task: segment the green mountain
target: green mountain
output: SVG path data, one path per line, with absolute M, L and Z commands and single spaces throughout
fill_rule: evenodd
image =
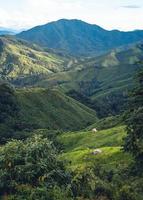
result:
M 68 71 L 60 72 L 52 75 L 46 79 L 41 81 L 36 84 L 42 87 L 47 87 L 47 85 L 53 87 L 57 87 L 61 90 L 84 103 L 83 96 L 82 97 L 77 94 L 73 94 L 73 90 L 91 99 L 96 109 L 100 109 L 100 107 L 107 113 L 113 110 L 113 114 L 124 108 L 121 108 L 120 105 L 123 105 L 128 91 L 128 89 L 132 88 L 135 84 L 133 78 L 138 70 L 143 66 L 139 63 L 143 58 L 143 44 L 138 44 L 126 49 L 117 49 L 112 51 L 106 55 L 94 58 L 80 60 L 77 65 L 72 68 Z M 106 104 L 109 108 L 103 106 Z M 86 98 L 85 101 L 89 101 Z
M 0 116 L 0 162 L 1 170 L 0 177 L 1 187 L 0 198 L 5 199 L 46 199 L 63 200 L 84 199 L 112 200 L 110 199 L 142 200 L 143 193 L 142 184 L 143 186 L 142 164 L 139 169 L 136 166 L 136 161 L 131 154 L 123 151 L 124 138 L 127 136 L 125 124 L 121 115 L 114 117 L 114 115 L 127 108 L 125 106 L 128 90 L 134 86 L 133 76 L 142 67 L 143 53 L 143 47 L 142 43 L 128 47 L 115 49 L 103 56 L 77 59 L 63 54 L 27 43 L 24 41 L 9 37 L 0 37 Z M 133 123 L 142 124 L 142 116 L 137 113 L 133 113 Z M 136 94 L 139 102 L 143 90 L 138 90 Z M 4 79 L 16 85 L 16 89 L 3 81 Z M 142 144 L 137 137 L 137 143 L 142 154 Z M 140 77 L 140 84 L 142 89 L 142 77 Z M 97 114 L 102 117 L 99 121 Z M 113 115 L 107 118 L 102 118 L 109 115 Z M 94 127 L 98 131 L 92 131 Z M 8 141 L 11 139 L 20 139 L 16 140 Z M 131 141 L 131 146 L 135 144 Z M 138 132 L 141 135 L 142 130 Z M 141 106 L 139 110 L 141 113 Z
M 134 43 L 143 39 L 143 31 L 138 30 L 136 31 L 124 32 L 116 30 L 110 31 L 108 31 L 96 25 L 92 25 L 79 20 L 69 20 L 64 19 L 49 23 L 45 25 L 35 27 L 27 31 L 22 32 L 16 35 L 18 36 L 16 37 L 24 39 L 37 44 L 41 46 L 60 50 L 73 55 L 76 56 L 85 56 L 90 55 L 94 56 L 108 51 L 114 48 L 124 45 L 126 45 Z
M 96 121 L 96 115 L 95 111 L 92 110 L 80 103 L 71 98 L 56 90 L 52 90 L 42 89 L 34 88 L 36 89 L 21 89 L 16 92 L 19 105 L 21 109 L 21 121 L 27 124 L 32 124 L 34 127 L 39 128 L 45 128 L 57 130 L 57 129 L 70 130 L 79 130 Z
M 127 91 L 135 84 L 133 81 L 133 77 L 140 67 L 142 67 L 139 63 L 143 58 L 143 46 L 141 42 L 136 45 L 132 45 L 125 48 L 117 48 L 104 55 L 97 57 L 83 58 L 75 59 L 74 57 L 68 56 L 58 52 L 42 48 L 28 43 L 22 40 L 16 39 L 12 37 L 0 37 L 0 77 L 7 80 L 18 87 L 29 87 L 54 88 L 58 89 L 89 107 L 97 111 L 97 112 L 100 117 L 104 117 L 111 114 L 118 114 L 122 110 L 124 110 L 124 106 L 126 102 Z
M 3 36 L 5 37 L 0 37 L 0 75 L 1 77 L 12 81 L 16 84 L 16 83 L 19 85 L 18 79 L 27 81 L 31 81 L 33 85 L 33 83 L 40 78 L 43 78 L 43 76 L 62 71 L 66 68 L 70 67 L 74 61 L 72 58 L 57 54 L 52 51 L 48 50 L 45 51 L 41 48 L 35 45 L 31 45 L 24 41 L 15 39 L 14 37 L 8 37 Z M 30 76 L 30 80 L 28 79 Z
M 21 138 L 29 137 L 31 131 L 39 129 L 45 129 L 49 130 L 49 132 L 53 133 L 53 130 L 65 131 L 76 130 L 80 130 L 96 122 L 97 120 L 96 112 L 75 100 L 56 90 L 52 90 L 39 88 L 15 89 L 8 84 L 1 81 L 0 86 L 0 114 L 1 112 L 0 119 L 0 143 L 5 143 L 8 139 L 13 138 L 17 138 L 17 139 Z

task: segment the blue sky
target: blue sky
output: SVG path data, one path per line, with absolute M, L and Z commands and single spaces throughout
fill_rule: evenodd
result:
M 12 28 L 17 29 L 29 28 L 38 25 L 48 23 L 48 22 L 63 18 L 72 19 L 80 19 L 90 23 L 99 25 L 109 30 L 114 29 L 126 30 L 143 29 L 143 0 L 0 0 L 0 26 L 4 27 L 8 27 Z

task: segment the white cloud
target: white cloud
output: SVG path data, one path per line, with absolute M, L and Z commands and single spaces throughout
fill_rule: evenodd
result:
M 4 0 L 0 0 L 0 26 L 10 27 L 15 28 L 27 28 L 41 24 L 44 24 L 48 22 L 62 18 L 66 18 L 71 19 L 76 18 L 84 20 L 91 23 L 97 24 L 104 27 L 108 29 L 116 29 L 118 28 L 124 30 L 137 29 L 143 29 L 143 23 L 142 25 L 143 17 L 142 13 L 143 9 L 142 8 L 138 9 L 134 9 L 133 7 L 141 6 L 141 0 L 132 0 L 132 3 L 136 4 L 129 4 L 131 0 L 110 0 L 110 5 L 108 0 L 66 0 Z M 124 9 L 123 7 L 127 7 L 127 6 L 133 9 Z

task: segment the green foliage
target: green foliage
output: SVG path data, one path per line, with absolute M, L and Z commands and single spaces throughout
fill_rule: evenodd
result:
M 8 138 L 12 138 L 14 134 L 14 132 L 13 127 L 14 127 L 16 123 L 16 119 L 18 119 L 19 115 L 20 108 L 19 107 L 17 100 L 16 94 L 14 88 L 7 83 L 3 82 L 1 82 L 0 85 L 0 143 L 4 143 L 6 142 Z
M 17 95 L 18 101 L 20 105 L 21 111 L 21 123 L 26 124 L 24 123 L 33 125 L 34 129 L 39 128 L 45 128 L 55 130 L 61 129 L 62 130 L 78 130 L 84 128 L 89 125 L 96 121 L 97 119 L 95 111 L 92 110 L 80 103 L 71 98 L 56 90 L 52 90 L 36 88 L 32 88 L 34 89 L 22 89 L 17 91 Z M 25 127 L 21 125 L 23 128 Z
M 4 143 L 11 138 L 20 139 L 25 139 L 30 135 L 33 130 L 45 128 L 51 130 L 78 130 L 84 128 L 97 120 L 96 113 L 92 110 L 80 103 L 71 98 L 56 90 L 42 89 L 39 88 L 23 89 L 16 90 L 10 86 L 6 84 L 0 84 L 0 110 L 1 114 L 0 119 L 0 144 Z
M 95 109 L 99 117 L 101 118 L 113 115 L 118 115 L 122 113 L 123 113 L 126 108 L 127 99 L 127 95 L 123 92 L 111 92 L 111 93 L 104 96 L 98 98 L 94 100 Z
M 43 186 L 34 188 L 30 188 L 29 186 L 23 186 L 19 189 L 17 194 L 15 195 L 11 195 L 7 197 L 8 199 L 9 200 L 26 200 L 24 199 L 32 200 L 36 200 L 34 199 L 41 200 L 48 200 L 46 199 L 55 200 L 62 200 L 64 199 L 69 200 L 73 200 L 70 190 L 71 189 L 65 188 L 63 188 L 55 185 L 53 188 L 48 189 L 48 188 Z
M 126 153 L 123 152 L 121 147 L 123 144 L 123 139 L 126 135 L 125 128 L 124 126 L 118 126 L 113 128 L 100 131 L 99 131 L 95 133 L 91 131 L 71 132 L 62 134 L 58 136 L 58 140 L 59 140 L 61 144 L 63 144 L 64 151 L 61 156 L 60 154 L 60 159 L 67 161 L 67 169 L 69 169 L 76 173 L 76 172 L 80 171 L 82 172 L 86 171 L 87 167 L 91 168 L 96 165 L 102 166 L 104 169 L 113 170 L 119 169 L 119 170 L 127 166 L 131 161 L 132 160 L 130 155 Z M 95 149 L 99 149 L 103 152 L 99 154 L 94 156 L 93 152 Z
M 101 130 L 108 129 L 121 125 L 124 125 L 123 119 L 122 115 L 115 115 L 117 116 L 112 116 L 104 118 L 102 118 L 98 120 L 97 121 L 96 123 L 91 125 L 84 130 L 88 130 L 87 131 L 94 129 L 96 127 L 97 130 Z
M 140 72 L 138 76 L 138 86 L 133 93 L 130 99 L 129 105 L 129 109 L 126 117 L 128 117 L 126 121 L 127 125 L 127 138 L 126 138 L 124 147 L 126 151 L 128 151 L 132 153 L 136 160 L 137 161 L 136 164 L 140 166 L 140 170 L 142 170 L 141 167 L 143 163 L 143 125 L 142 121 L 143 117 L 143 72 Z
M 85 199 L 87 200 L 92 199 L 123 200 L 129 199 L 138 200 L 142 200 L 143 190 L 142 183 L 143 179 L 142 175 L 138 176 L 135 175 L 133 171 L 131 174 L 131 168 L 134 163 L 131 155 L 123 151 L 122 147 L 123 143 L 123 139 L 126 135 L 125 126 L 118 126 L 113 128 L 102 130 L 95 133 L 90 131 L 72 132 L 62 134 L 57 137 L 63 143 L 64 147 L 64 152 L 60 155 L 60 159 L 67 162 L 67 170 L 71 169 L 73 173 L 72 184 L 72 189 L 74 196 L 78 197 L 77 200 Z M 94 155 L 93 152 L 96 149 L 100 149 L 101 153 Z
M 126 49 L 120 49 L 114 50 L 105 55 L 99 57 L 78 59 L 76 64 L 71 68 L 66 71 L 55 73 L 41 81 L 36 84 L 42 87 L 57 87 L 73 98 L 74 98 L 92 109 L 96 110 L 98 117 L 106 117 L 112 115 L 120 114 L 122 112 L 126 109 L 126 104 L 128 100 L 128 92 L 135 84 L 133 78 L 134 74 L 143 66 L 138 62 L 142 57 L 143 53 L 143 49 L 140 44 Z M 117 62 L 110 62 L 114 60 Z
M 1 38 L 0 43 L 1 59 L 0 64 L 2 68 L 1 74 L 3 78 L 7 78 L 17 85 L 39 85 L 43 87 L 57 87 L 55 89 L 27 88 L 15 90 L 6 84 L 0 84 L 0 142 L 4 143 L 11 138 L 16 138 L 21 140 L 13 140 L 0 147 L 0 189 L 1 193 L 5 198 L 21 200 L 29 199 L 31 200 L 40 199 L 61 200 L 65 199 L 72 200 L 72 193 L 76 199 L 136 200 L 142 200 L 143 189 L 142 187 L 143 179 L 141 173 L 139 177 L 130 169 L 133 163 L 132 156 L 127 152 L 131 152 L 135 158 L 141 169 L 143 157 L 143 140 L 142 133 L 143 127 L 142 123 L 143 115 L 143 73 L 140 73 L 138 87 L 134 92 L 130 100 L 130 108 L 127 117 L 127 138 L 126 131 L 120 116 L 112 116 L 124 110 L 127 99 L 127 89 L 132 87 L 132 76 L 138 68 L 142 67 L 141 64 L 135 66 L 135 62 L 142 57 L 142 48 L 138 45 L 124 51 L 120 50 L 114 51 L 102 57 L 87 59 L 82 59 L 71 61 L 64 57 L 58 56 L 51 52 L 47 53 L 35 46 L 30 45 L 22 41 L 18 41 L 11 38 Z M 110 116 L 107 118 L 103 118 L 97 121 L 96 112 L 92 109 L 96 110 L 99 117 Z M 74 100 L 56 89 L 57 88 L 63 91 L 76 100 Z M 93 151 L 100 148 L 101 153 L 94 155 Z M 122 150 L 124 136 L 126 140 L 124 147 L 127 153 Z M 78 132 L 68 132 L 62 133 L 62 130 L 67 131 L 82 130 Z M 72 182 L 71 180 L 68 171 L 72 170 Z M 97 128 L 97 132 L 90 131 L 94 128 Z M 66 171 L 62 161 L 66 164 Z M 43 136 L 32 136 L 39 134 Z M 55 149 L 54 145 L 59 149 Z
M 134 200 L 135 198 L 135 194 L 133 194 L 132 188 L 130 186 L 124 185 L 120 190 L 120 200 Z
M 33 85 L 37 82 L 50 74 L 55 73 L 61 71 L 63 71 L 66 65 L 67 66 L 68 65 L 70 58 L 72 61 L 72 58 L 65 57 L 64 55 L 62 56 L 56 54 L 51 51 L 46 52 L 41 48 L 35 46 L 31 44 L 31 45 L 21 40 L 15 39 L 14 37 L 10 37 L 2 36 L 4 37 L 0 37 L 0 65 L 1 69 L 0 74 L 3 79 L 6 79 L 18 86 Z
M 100 200 L 104 199 L 109 200 L 142 200 L 143 189 L 142 185 L 143 177 L 133 177 L 127 173 L 127 168 L 118 169 L 118 170 L 113 169 L 111 170 L 107 169 L 100 164 L 100 162 L 96 163 L 95 161 L 95 164 L 93 168 L 86 168 L 84 172 L 76 172 L 76 173 L 72 181 L 73 192 L 76 196 L 80 197 L 76 199 L 82 199 L 91 200 L 95 198 Z
M 127 95 L 127 90 L 133 86 L 133 81 L 132 77 L 141 66 L 136 64 L 142 57 L 143 47 L 139 44 L 125 49 L 122 48 L 114 50 L 103 56 L 92 58 L 78 58 L 78 59 L 68 56 L 67 57 L 62 54 L 57 54 L 51 51 L 46 52 L 41 48 L 27 43 L 23 41 L 8 37 L 1 37 L 1 59 L 0 63 L 1 67 L 1 75 L 4 79 L 8 79 L 12 83 L 19 87 L 25 86 L 29 86 L 49 88 L 58 88 L 77 100 L 96 111 L 99 117 L 107 117 L 107 116 L 119 114 L 126 109 Z
M 18 109 L 16 97 L 14 89 L 9 85 L 6 83 L 1 83 L 0 86 L 0 123 L 3 123 L 7 121 L 12 117 L 15 117 L 17 115 L 18 111 Z
M 57 199 L 56 195 L 58 195 L 64 188 L 68 186 L 70 178 L 69 174 L 64 171 L 64 167 L 62 162 L 58 160 L 56 151 L 49 140 L 45 138 L 43 138 L 39 135 L 36 135 L 31 138 L 27 139 L 25 142 L 14 140 L 1 147 L 0 148 L 0 167 L 1 165 L 0 174 L 0 190 L 2 195 L 6 193 L 13 194 L 18 193 L 23 191 L 25 193 L 29 192 L 31 200 L 35 199 L 35 195 L 39 195 L 43 193 L 43 199 L 46 199 L 46 195 L 49 195 L 48 188 L 52 192 L 51 195 L 53 200 Z M 47 190 L 43 189 L 47 187 Z M 55 187 L 57 184 L 57 188 Z
M 116 115 L 120 113 L 125 109 L 125 105 L 127 100 L 126 94 L 122 93 L 124 92 L 115 93 L 113 92 L 108 94 L 104 96 L 102 96 L 94 100 L 92 100 L 89 96 L 85 96 L 89 94 L 86 93 L 86 89 L 84 88 L 83 87 L 81 93 L 78 92 L 74 90 L 67 92 L 67 96 L 68 95 L 73 98 L 85 105 L 96 111 L 99 118 L 102 118 L 111 115 Z M 81 82 L 82 88 L 83 86 L 83 84 Z M 90 88 L 92 91 L 91 87 Z M 88 88 L 87 90 L 89 91 Z
M 58 137 L 61 143 L 62 142 L 64 144 L 66 152 L 68 151 L 69 153 L 74 150 L 84 149 L 89 148 L 93 149 L 95 148 L 117 146 L 121 146 L 121 144 L 123 144 L 122 138 L 126 135 L 124 126 L 119 126 L 109 129 L 97 131 L 96 133 L 91 130 L 87 131 L 74 132 L 70 132 L 62 134 L 61 133 Z
M 112 186 L 106 182 L 101 180 L 98 176 L 96 176 L 93 170 L 89 168 L 86 168 L 86 171 L 85 171 L 81 173 L 75 174 L 77 175 L 73 178 L 72 185 L 74 193 L 75 196 L 82 197 L 84 199 L 91 199 L 101 197 L 101 196 L 107 198 L 105 199 L 111 200 L 112 198 Z

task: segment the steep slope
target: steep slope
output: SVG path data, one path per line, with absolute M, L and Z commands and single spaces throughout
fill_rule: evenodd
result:
M 42 89 L 34 88 L 36 89 L 21 89 L 17 91 L 17 96 L 18 100 L 21 110 L 21 122 L 25 124 L 31 124 L 36 128 L 60 129 L 67 130 L 78 130 L 83 128 L 96 121 L 96 115 L 95 111 L 92 110 L 82 104 L 67 96 L 56 90 L 52 90 Z
M 47 50 L 46 52 L 41 48 L 38 47 L 34 45 L 31 45 L 24 41 L 15 39 L 15 38 L 6 36 L 8 37 L 0 37 L 0 77 L 8 79 L 18 84 L 19 84 L 18 80 L 21 79 L 23 80 L 28 79 L 29 83 L 33 84 L 34 81 L 39 79 L 46 75 L 61 71 L 62 71 L 67 67 L 69 62 L 71 62 L 70 59 L 62 55 L 62 56 L 59 55 Z
M 92 99 L 92 103 L 95 109 L 99 109 L 102 108 L 106 114 L 110 113 L 112 109 L 112 114 L 116 113 L 120 110 L 125 108 L 121 106 L 124 105 L 128 90 L 133 87 L 135 83 L 133 79 L 136 73 L 143 66 L 139 62 L 143 60 L 143 44 L 139 44 L 126 49 L 118 49 L 114 50 L 107 54 L 103 56 L 98 57 L 89 59 L 83 59 L 83 61 L 79 61 L 76 66 L 70 70 L 66 72 L 62 72 L 52 75 L 46 79 L 39 82 L 37 84 L 42 87 L 46 87 L 47 85 L 53 87 L 57 87 L 69 95 L 84 103 L 83 97 L 81 96 L 76 97 L 74 93 L 73 95 L 73 90 L 91 99 Z
M 105 55 L 99 57 L 86 59 L 86 58 L 79 62 L 72 68 L 68 71 L 64 72 L 60 72 L 52 75 L 46 79 L 38 83 L 40 86 L 53 85 L 58 86 L 66 92 L 72 89 L 76 90 L 87 95 L 88 96 L 101 95 L 123 87 L 127 88 L 133 84 L 133 77 L 137 70 L 143 66 L 138 63 L 143 59 L 143 44 L 138 44 L 126 49 L 116 49 Z
M 79 20 L 69 20 L 63 19 L 55 22 L 52 22 L 42 26 L 38 26 L 31 29 L 27 31 L 25 31 L 17 35 L 17 37 L 24 39 L 42 46 L 56 49 L 61 50 L 62 50 L 73 55 L 98 55 L 102 53 L 106 52 L 116 47 L 123 46 L 121 45 L 126 45 L 139 41 L 143 39 L 143 31 L 139 31 L 123 32 L 117 30 L 109 31 L 105 30 L 102 28 L 96 25 L 92 25 Z

